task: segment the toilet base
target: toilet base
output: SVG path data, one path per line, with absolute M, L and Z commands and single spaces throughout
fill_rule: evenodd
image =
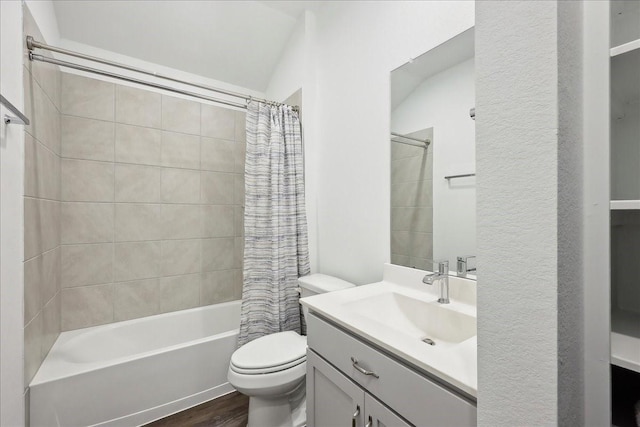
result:
M 267 398 L 255 396 L 250 396 L 249 402 L 248 419 L 247 427 L 302 427 L 306 425 L 306 397 L 305 382 L 292 393 L 274 398 Z

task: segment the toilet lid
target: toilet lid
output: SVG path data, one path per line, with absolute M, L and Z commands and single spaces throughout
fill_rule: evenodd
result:
M 292 331 L 287 331 L 268 335 L 249 342 L 234 352 L 231 358 L 231 363 L 234 368 L 239 368 L 238 371 L 259 371 L 263 372 L 268 371 L 272 372 L 274 367 L 283 369 L 287 367 L 294 366 L 302 362 L 306 357 L 307 340 L 305 336 L 302 336 Z

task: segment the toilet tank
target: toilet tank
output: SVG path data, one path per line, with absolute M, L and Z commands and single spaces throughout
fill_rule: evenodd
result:
M 355 286 L 354 284 L 329 275 L 316 273 L 301 277 L 297 280 L 301 289 L 301 297 L 306 297 L 318 294 L 340 290 L 350 288 Z

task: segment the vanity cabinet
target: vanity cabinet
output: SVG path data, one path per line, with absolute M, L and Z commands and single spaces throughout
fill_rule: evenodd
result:
M 437 383 L 433 379 L 386 354 L 362 339 L 311 313 L 307 319 L 308 332 L 307 385 L 307 420 L 310 427 L 349 425 L 358 427 L 383 426 L 404 426 L 417 425 L 422 427 L 439 426 L 453 426 L 460 427 L 476 425 L 476 407 L 472 400 Z
M 358 426 L 374 427 L 410 427 L 411 425 L 332 366 L 313 351 L 308 349 L 307 362 L 307 423 L 309 427 Z

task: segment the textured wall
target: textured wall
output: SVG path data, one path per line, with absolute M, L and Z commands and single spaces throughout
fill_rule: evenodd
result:
M 61 242 L 62 330 L 75 329 L 237 299 L 241 293 L 242 225 L 245 119 L 242 112 L 67 73 L 62 74 L 61 156 Z
M 558 179 L 557 2 L 489 1 L 476 3 L 476 93 L 478 260 L 478 339 L 479 426 L 552 425 L 557 422 L 557 302 L 558 288 L 557 267 Z
M 559 1 L 558 6 L 558 117 L 559 128 L 558 137 L 558 335 L 558 424 L 562 426 L 584 425 L 584 367 L 583 268 L 583 129 L 582 97 L 583 93 L 583 35 L 583 2 L 567 2 Z
M 24 229 L 24 286 L 25 358 L 25 388 L 31 380 L 60 332 L 60 163 L 60 70 L 50 64 L 30 62 L 25 55 L 24 87 L 25 91 L 25 111 L 31 122 L 25 129 Z M 42 36 L 28 9 L 24 7 L 24 32 L 42 40 Z
M 558 2 L 497 1 L 477 3 L 476 57 L 478 213 L 478 340 L 479 424 L 488 426 L 535 425 L 580 425 L 582 418 L 582 291 L 581 287 L 582 251 L 582 189 L 581 8 L 579 3 L 569 5 Z

